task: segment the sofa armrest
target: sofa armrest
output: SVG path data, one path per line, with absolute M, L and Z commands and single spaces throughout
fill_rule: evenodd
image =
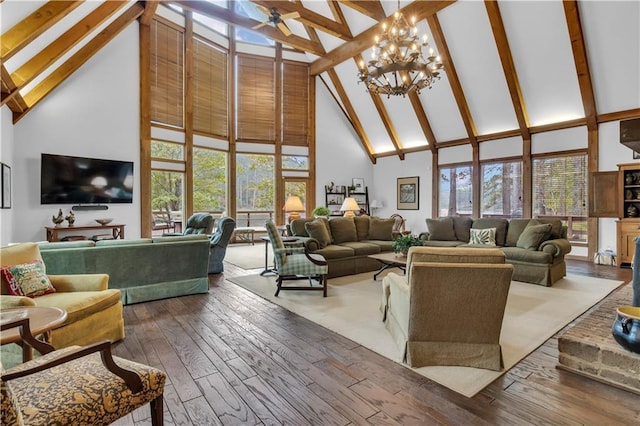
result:
M 554 239 L 545 241 L 541 244 L 538 250 L 550 254 L 554 257 L 559 257 L 563 256 L 567 254 L 571 251 L 571 246 L 570 242 L 566 239 Z
M 312 252 L 314 252 L 320 249 L 320 245 L 317 239 L 313 238 L 309 238 L 304 241 L 304 245 L 307 251 Z
M 52 284 L 58 292 L 98 291 L 103 291 L 108 289 L 108 282 L 109 276 L 106 274 L 75 274 L 73 275 L 50 275 L 48 276 Z
M 388 273 L 382 282 L 389 286 L 388 311 L 387 315 L 392 315 L 402 329 L 403 333 L 408 334 L 410 307 L 410 287 L 406 276 L 402 276 L 395 273 Z
M 36 306 L 36 302 L 31 298 L 24 296 L 17 296 L 1 294 L 0 299 L 0 309 L 6 309 L 27 306 Z
M 423 241 L 425 241 L 429 240 L 429 236 L 430 236 L 429 232 L 421 232 L 418 236 L 419 239 Z

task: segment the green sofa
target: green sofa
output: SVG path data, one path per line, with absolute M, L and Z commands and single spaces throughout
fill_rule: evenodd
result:
M 472 230 L 484 230 L 496 229 L 493 238 L 494 246 L 499 247 L 505 254 L 506 262 L 514 266 L 513 280 L 547 286 L 551 285 L 566 275 L 565 255 L 571 251 L 571 246 L 567 238 L 567 229 L 559 219 L 524 219 L 482 218 L 474 219 L 467 217 L 450 216 L 437 219 L 426 219 L 429 231 L 419 234 L 424 246 L 439 247 L 489 247 L 484 244 L 476 244 L 472 237 Z
M 71 242 L 39 243 L 39 249 L 48 274 L 54 275 L 71 274 L 88 274 L 103 273 L 109 275 L 109 288 L 121 290 L 121 300 L 124 305 L 184 295 L 208 292 L 208 264 L 210 241 L 207 235 L 190 235 L 183 236 L 147 238 L 130 240 L 75 241 Z
M 309 252 L 322 255 L 327 261 L 329 266 L 328 278 L 379 270 L 382 265 L 379 261 L 369 258 L 367 255 L 393 251 L 392 246 L 394 237 L 393 228 L 395 219 L 389 219 L 365 216 L 357 216 L 353 218 L 335 217 L 330 219 L 318 218 L 320 219 L 307 218 L 293 220 L 289 226 L 289 235 L 297 238 L 302 241 Z

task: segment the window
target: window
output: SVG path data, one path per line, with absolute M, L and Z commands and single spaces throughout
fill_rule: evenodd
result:
M 471 165 L 463 166 L 440 167 L 439 196 L 439 216 L 448 216 L 452 215 L 471 216 L 473 212 L 472 197 L 472 184 Z
M 556 217 L 561 219 L 568 228 L 568 238 L 575 242 L 587 242 L 587 209 L 588 203 L 587 154 L 577 154 L 551 157 L 534 158 L 532 178 L 533 186 L 533 217 Z
M 308 170 L 309 166 L 308 165 L 308 157 L 304 156 L 282 156 L 282 170 Z
M 481 204 L 480 213 L 481 217 L 492 217 L 519 218 L 523 217 L 523 198 L 522 175 L 522 161 L 486 163 L 481 165 Z
M 151 171 L 152 223 L 152 234 L 155 235 L 172 230 L 168 227 L 176 220 L 182 220 L 183 210 L 184 173 L 180 172 L 153 170 Z
M 267 219 L 271 218 L 274 207 L 274 192 L 275 186 L 274 163 L 274 155 L 250 154 L 237 154 L 236 159 L 236 202 L 238 226 L 262 226 Z
M 275 99 L 275 63 L 274 59 L 254 56 L 238 55 L 237 63 L 237 139 L 248 141 L 275 142 Z
M 155 141 L 157 140 L 151 140 L 151 157 L 155 159 L 182 160 L 184 159 L 184 146 L 178 143 Z
M 200 39 L 194 38 L 194 70 L 193 83 L 194 87 L 193 120 L 193 127 L 195 131 L 223 138 L 228 138 L 228 85 L 227 72 L 228 68 L 227 61 L 228 56 L 226 52 Z
M 238 27 L 235 27 L 236 41 L 269 46 L 274 46 L 275 42 L 271 39 L 266 37 L 260 33 Z M 256 5 L 252 2 L 248 1 L 234 1 L 234 10 L 237 14 L 251 18 L 259 22 L 262 22 L 268 19 L 269 17 L 257 9 Z
M 282 128 L 283 134 L 282 138 L 283 142 L 289 145 L 308 146 L 308 115 L 309 69 L 308 64 L 298 63 L 288 61 L 283 64 L 283 74 L 282 79 L 283 83 L 282 94 Z
M 193 147 L 193 195 L 194 211 L 206 211 L 216 213 L 221 213 L 227 210 L 227 153 L 204 148 Z
M 184 60 L 183 56 L 184 38 L 184 32 L 155 19 L 151 29 L 151 68 L 150 72 L 151 90 L 151 121 L 181 128 L 183 128 L 183 103 L 184 99 L 183 80 L 183 68 Z

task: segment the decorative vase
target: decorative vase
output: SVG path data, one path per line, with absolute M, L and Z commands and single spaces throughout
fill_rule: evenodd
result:
M 626 210 L 627 216 L 630 217 L 637 217 L 639 213 L 639 212 L 638 208 L 634 205 L 633 204 L 629 206 L 628 206 Z
M 625 184 L 630 185 L 634 183 L 634 176 L 630 174 L 627 174 L 625 177 Z
M 640 353 L 640 307 L 626 306 L 617 308 L 617 315 L 612 327 L 612 334 L 617 343 L 626 349 L 636 353 Z

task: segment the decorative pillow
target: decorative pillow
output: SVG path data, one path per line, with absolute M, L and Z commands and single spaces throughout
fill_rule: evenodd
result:
M 339 217 L 333 218 L 329 221 L 331 235 L 333 239 L 334 244 L 340 244 L 346 242 L 354 242 L 358 241 L 357 236 L 357 231 L 354 219 L 347 217 Z
M 395 223 L 395 219 L 370 218 L 370 224 L 368 238 L 370 240 L 393 241 L 393 227 Z
M 453 220 L 449 217 L 438 219 L 426 219 L 429 235 L 429 240 L 446 241 L 456 241 L 456 237 L 453 225 Z
M 46 294 L 56 292 L 45 272 L 45 266 L 42 261 L 38 260 L 29 263 L 7 266 L 0 268 L 0 274 L 7 284 L 7 288 L 10 294 L 17 296 L 37 297 Z
M 524 230 L 518 239 L 516 246 L 517 247 L 530 250 L 536 250 L 542 242 L 548 239 L 551 233 L 552 225 L 548 224 L 533 225 L 529 224 Z
M 309 237 L 313 238 L 317 240 L 320 248 L 324 248 L 331 243 L 331 238 L 329 234 L 328 230 L 324 222 L 316 219 L 310 222 L 305 223 L 305 229 Z
M 470 244 L 481 245 L 496 246 L 496 241 L 495 237 L 496 233 L 496 228 L 492 228 L 476 229 L 472 228 L 470 231 Z

